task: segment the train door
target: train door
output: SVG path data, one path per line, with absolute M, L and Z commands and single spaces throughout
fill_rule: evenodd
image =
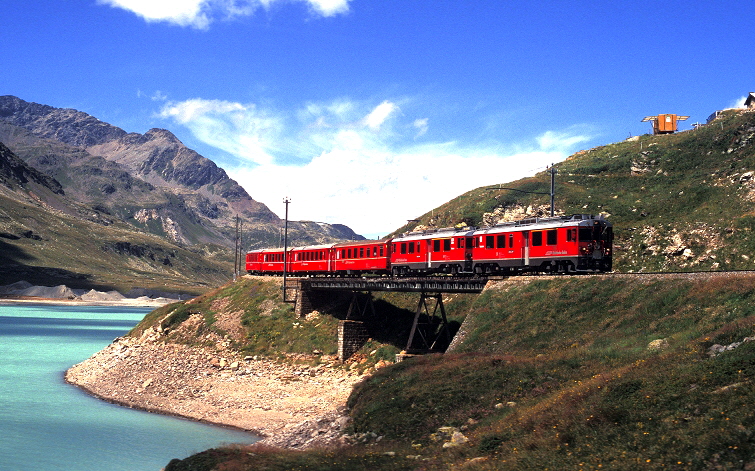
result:
M 426 253 L 426 268 L 429 269 L 432 267 L 431 256 L 433 247 L 432 245 L 433 243 L 431 239 L 428 239 L 425 241 L 426 245 L 425 249 Z
M 529 262 L 530 236 L 530 231 L 523 231 L 522 234 L 523 238 L 522 243 L 522 258 L 524 266 L 529 266 L 530 260 Z
M 466 237 L 464 247 L 464 271 L 470 274 L 473 270 L 473 249 L 475 245 L 476 238 L 474 237 Z

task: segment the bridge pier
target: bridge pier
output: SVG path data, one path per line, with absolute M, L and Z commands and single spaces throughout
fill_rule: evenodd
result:
M 352 320 L 340 320 L 338 330 L 338 359 L 343 362 L 362 348 L 369 338 L 369 334 L 362 321 Z
M 477 278 L 430 277 L 426 278 L 393 278 L 377 277 L 375 278 L 310 278 L 297 280 L 297 289 L 295 313 L 300 317 L 304 317 L 313 310 L 315 306 L 322 306 L 329 302 L 344 302 L 343 296 L 350 291 L 351 299 L 345 318 L 339 322 L 338 335 L 338 353 L 340 361 L 345 361 L 365 344 L 369 338 L 369 333 L 362 319 L 370 315 L 378 317 L 372 299 L 372 291 L 416 292 L 421 294 L 412 324 L 405 351 L 424 352 L 434 350 L 444 334 L 448 344 L 452 340 L 442 297 L 443 293 L 480 293 L 484 288 L 488 280 Z M 363 305 L 360 301 L 360 292 L 368 293 Z M 422 345 L 414 348 L 415 340 L 421 340 Z
M 409 352 L 413 350 L 412 346 L 414 342 L 415 334 L 418 333 L 423 343 L 423 351 L 432 351 L 444 333 L 449 344 L 451 340 L 448 323 L 442 297 L 442 293 L 431 293 L 421 292 L 420 300 L 418 304 L 405 351 Z M 423 332 L 424 329 L 418 328 L 423 310 L 427 320 L 424 325 L 434 327 L 436 315 L 440 309 L 440 316 L 438 321 L 441 325 L 440 329 L 433 340 L 430 341 L 431 328 L 427 332 Z M 428 298 L 435 298 L 435 304 L 431 313 L 427 303 Z

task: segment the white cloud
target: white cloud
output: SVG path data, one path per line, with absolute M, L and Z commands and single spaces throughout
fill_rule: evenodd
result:
M 178 123 L 185 126 L 201 141 L 255 164 L 271 164 L 275 161 L 272 152 L 277 149 L 275 142 L 281 131 L 283 125 L 279 118 L 266 111 L 261 111 L 254 105 L 248 105 L 218 100 L 191 99 L 183 102 L 166 104 L 160 112 L 160 117 L 174 120 Z
M 562 152 L 590 139 L 590 137 L 584 135 L 576 134 L 572 131 L 567 130 L 559 132 L 547 131 L 537 138 L 537 141 L 541 150 Z
M 207 28 L 210 22 L 207 12 L 208 8 L 212 2 L 208 0 L 99 0 L 100 3 L 130 11 L 150 22 L 157 21 L 165 21 L 181 26 L 189 26 L 201 29 Z
M 367 127 L 374 131 L 379 131 L 381 127 L 392 114 L 399 109 L 397 105 L 388 101 L 385 101 L 376 107 L 364 118 L 364 122 Z
M 413 123 L 413 127 L 418 130 L 415 136 L 415 139 L 422 136 L 428 132 L 429 126 L 429 121 L 426 117 L 421 119 L 416 119 Z
M 287 0 L 98 0 L 98 3 L 129 11 L 141 17 L 148 22 L 165 22 L 185 27 L 192 27 L 198 29 L 207 29 L 211 22 L 219 18 L 230 19 L 251 15 L 259 8 L 270 8 L 273 4 L 282 2 Z M 348 12 L 350 0 L 294 0 L 305 3 L 318 15 L 327 17 Z
M 733 101 L 726 107 L 729 108 L 744 108 L 744 104 L 746 100 L 747 96 L 742 96 Z
M 308 103 L 292 115 L 298 120 L 296 129 L 289 129 L 292 120 L 252 105 L 210 100 L 191 100 L 166 105 L 160 116 L 188 127 L 197 138 L 246 160 L 248 164 L 236 166 L 222 165 L 254 198 L 267 204 L 274 211 L 282 215 L 282 197 L 291 197 L 290 218 L 347 224 L 360 234 L 384 235 L 418 216 L 468 190 L 484 185 L 508 182 L 533 174 L 533 170 L 564 160 L 577 146 L 591 138 L 574 130 L 545 132 L 531 142 L 520 143 L 505 150 L 501 142 L 485 146 L 461 144 L 453 141 L 415 144 L 412 134 L 427 128 L 427 119 L 414 119 L 399 115 L 396 119 L 407 118 L 407 124 L 395 128 L 406 130 L 408 136 L 391 133 L 375 133 L 397 114 L 398 106 L 387 100 L 377 105 L 342 100 L 329 104 Z M 282 165 L 274 156 L 281 152 L 296 154 L 302 159 L 298 165 Z
M 349 8 L 348 4 L 350 0 L 306 0 L 314 10 L 323 16 L 331 16 L 348 12 Z

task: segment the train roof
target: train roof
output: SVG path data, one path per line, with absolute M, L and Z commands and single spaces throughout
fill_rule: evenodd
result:
M 478 229 L 475 233 L 491 233 L 515 231 L 521 228 L 532 229 L 549 228 L 567 226 L 593 226 L 596 221 L 611 225 L 601 214 L 597 216 L 589 214 L 573 214 L 575 215 L 549 218 L 529 218 L 518 221 L 501 223 L 496 225 Z
M 405 233 L 400 236 L 395 237 L 393 241 L 400 241 L 421 240 L 431 238 L 440 238 L 456 236 L 464 236 L 471 235 L 475 231 L 474 227 L 467 226 L 463 228 L 447 228 L 431 229 L 420 231 Z
M 332 244 L 326 244 L 314 245 L 298 247 L 293 247 L 289 250 L 295 250 L 299 251 L 304 250 L 320 250 L 333 248 L 332 247 L 337 244 L 330 243 Z
M 279 247 L 277 248 L 270 248 L 254 249 L 247 252 L 249 253 L 260 253 L 279 252 L 283 252 L 283 247 Z
M 516 221 L 500 223 L 493 226 L 489 226 L 481 228 L 472 227 L 454 228 L 446 228 L 430 229 L 421 231 L 405 233 L 395 238 L 394 241 L 400 241 L 421 240 L 431 238 L 442 238 L 458 236 L 471 236 L 475 234 L 481 234 L 517 231 L 523 228 L 532 229 L 577 225 L 592 226 L 595 221 L 600 221 L 608 225 L 612 225 L 601 215 L 596 216 L 589 214 L 576 214 L 568 216 L 541 218 L 529 218 Z
M 388 240 L 364 240 L 352 241 L 340 242 L 332 245 L 337 248 L 353 246 L 358 246 L 378 244 L 385 244 Z

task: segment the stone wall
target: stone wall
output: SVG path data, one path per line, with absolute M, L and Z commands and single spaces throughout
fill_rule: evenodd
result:
M 339 321 L 338 336 L 338 352 L 339 360 L 344 361 L 356 352 L 367 342 L 369 335 L 367 330 L 362 321 L 346 320 Z

